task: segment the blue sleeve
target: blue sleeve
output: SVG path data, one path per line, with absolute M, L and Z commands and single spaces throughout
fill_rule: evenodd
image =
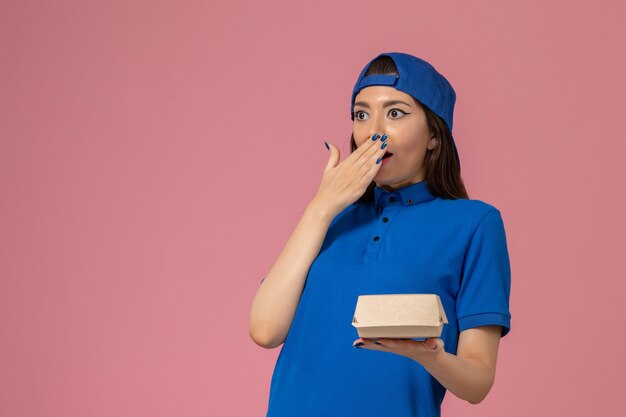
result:
M 511 316 L 509 308 L 509 303 L 511 283 L 511 271 L 504 226 L 500 211 L 494 207 L 483 216 L 476 228 L 466 251 L 462 267 L 460 287 L 456 302 L 456 312 L 459 332 L 469 328 L 487 325 L 502 325 L 502 337 L 509 333 Z

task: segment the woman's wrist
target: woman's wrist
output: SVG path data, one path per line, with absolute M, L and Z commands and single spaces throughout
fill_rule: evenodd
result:
M 439 349 L 434 352 L 416 352 L 416 354 L 411 356 L 411 360 L 412 359 L 426 367 L 431 366 L 435 366 L 440 363 L 444 356 L 448 353 L 443 349 Z
M 311 214 L 329 222 L 333 220 L 337 213 L 332 208 L 320 201 L 314 198 L 308 205 L 305 211 Z

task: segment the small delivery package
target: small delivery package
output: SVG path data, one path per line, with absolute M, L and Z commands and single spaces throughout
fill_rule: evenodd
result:
M 436 294 L 378 294 L 374 295 L 360 295 L 358 298 L 352 324 L 357 330 L 359 337 L 368 338 L 397 338 L 406 339 L 440 337 L 444 324 L 448 322 L 440 297 Z

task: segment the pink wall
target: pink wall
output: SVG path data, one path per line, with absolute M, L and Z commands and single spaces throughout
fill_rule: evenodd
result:
M 278 351 L 259 348 L 248 338 L 248 309 L 261 277 L 268 271 L 318 185 L 328 155 L 323 138 L 348 150 L 350 93 L 359 70 L 380 51 L 404 51 L 427 59 L 449 78 L 457 92 L 454 128 L 469 194 L 501 209 L 507 230 L 513 276 L 511 301 L 512 331 L 501 343 L 496 382 L 486 401 L 474 406 L 448 394 L 444 402 L 444 416 L 615 416 L 626 407 L 622 379 L 626 371 L 624 325 L 625 145 L 622 124 L 626 110 L 624 2 L 544 1 L 350 2 L 295 2 L 105 1 L 2 1 L 0 8 L 0 416 L 265 416 L 271 374 Z

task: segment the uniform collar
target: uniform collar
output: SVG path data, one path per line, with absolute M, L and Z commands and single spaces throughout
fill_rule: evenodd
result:
M 392 192 L 390 192 L 376 185 L 374 189 L 375 204 L 377 208 L 381 208 L 393 202 L 394 201 L 390 201 L 390 197 L 394 197 L 396 201 L 398 201 L 405 206 L 410 206 L 434 199 L 436 198 L 429 189 L 427 180 L 422 181 L 399 188 Z

